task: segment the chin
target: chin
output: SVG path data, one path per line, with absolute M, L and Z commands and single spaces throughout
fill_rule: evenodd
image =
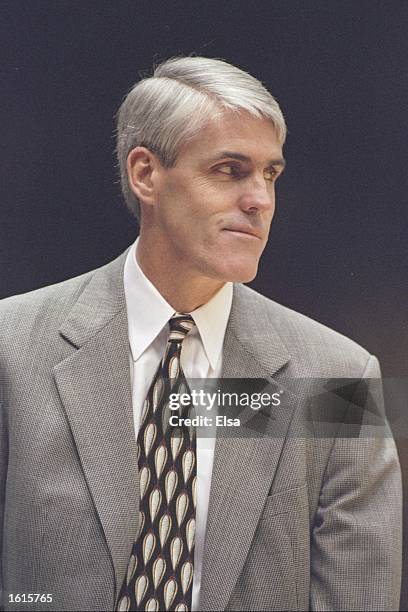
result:
M 235 265 L 227 266 L 223 267 L 223 270 L 219 272 L 218 278 L 226 282 L 234 282 L 247 283 L 252 281 L 256 277 L 258 269 L 258 264 L 251 266 L 247 264 L 244 266 L 239 266 Z
M 249 272 L 245 273 L 240 274 L 242 275 L 237 275 L 233 278 L 231 279 L 233 282 L 248 283 L 254 280 L 257 274 L 257 270 Z

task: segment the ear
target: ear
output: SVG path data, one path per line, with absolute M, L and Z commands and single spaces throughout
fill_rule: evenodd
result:
M 156 186 L 155 181 L 156 171 L 161 165 L 157 157 L 148 149 L 142 146 L 138 146 L 130 151 L 127 158 L 127 169 L 129 185 L 131 189 L 138 199 L 144 204 L 150 205 L 155 203 L 156 199 Z

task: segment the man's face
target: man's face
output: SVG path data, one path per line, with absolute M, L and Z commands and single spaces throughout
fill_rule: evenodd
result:
M 229 114 L 217 122 L 212 122 L 180 150 L 175 167 L 168 169 L 160 167 L 157 172 L 157 202 L 154 213 L 155 234 L 168 258 L 174 258 L 174 266 L 183 261 L 181 268 L 190 272 L 197 278 L 204 277 L 224 281 L 250 282 L 256 275 L 259 260 L 266 244 L 275 208 L 275 183 L 284 166 L 282 150 L 274 127 L 269 120 L 255 118 L 245 113 L 238 115 Z

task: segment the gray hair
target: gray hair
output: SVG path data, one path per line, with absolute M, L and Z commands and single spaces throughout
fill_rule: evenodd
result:
M 144 78 L 133 86 L 125 98 L 117 114 L 117 156 L 119 164 L 122 191 L 128 208 L 136 217 L 140 224 L 140 204 L 129 186 L 127 172 L 127 158 L 131 150 L 138 146 L 144 146 L 157 156 L 164 167 L 171 167 L 175 165 L 180 148 L 210 121 L 218 119 L 226 112 L 236 112 L 245 111 L 257 118 L 268 118 L 275 126 L 280 144 L 284 143 L 286 136 L 286 124 L 278 103 L 260 81 L 246 72 L 222 60 L 202 57 L 176 57 L 165 61 L 156 67 L 152 76 Z

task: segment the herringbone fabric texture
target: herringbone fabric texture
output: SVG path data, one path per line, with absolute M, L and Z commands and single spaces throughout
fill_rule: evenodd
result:
M 140 501 L 139 532 L 133 547 L 125 579 L 119 597 L 117 609 L 121 611 L 134 610 L 156 611 L 161 610 L 173 610 L 180 612 L 191 610 L 195 532 L 196 440 L 194 428 L 172 426 L 169 422 L 169 417 L 178 413 L 168 410 L 169 393 L 186 393 L 188 388 L 180 363 L 182 342 L 195 323 L 190 316 L 176 314 L 169 320 L 170 332 L 165 354 L 156 374 L 144 403 L 138 437 L 138 461 L 140 480 Z

